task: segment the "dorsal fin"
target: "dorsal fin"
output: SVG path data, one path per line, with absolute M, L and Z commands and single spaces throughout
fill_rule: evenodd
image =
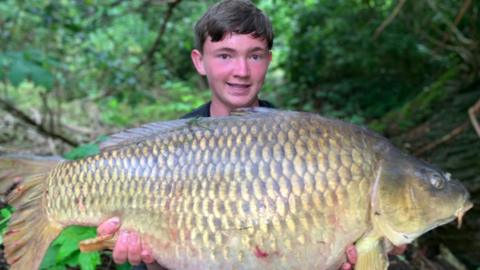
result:
M 198 121 L 203 121 L 206 119 L 201 117 L 195 118 L 181 119 L 169 121 L 157 122 L 145 124 L 139 127 L 128 129 L 119 133 L 111 135 L 107 141 L 100 143 L 100 150 L 105 151 L 115 149 L 119 147 L 129 145 L 150 138 L 155 135 L 182 128 L 194 126 L 200 122 Z

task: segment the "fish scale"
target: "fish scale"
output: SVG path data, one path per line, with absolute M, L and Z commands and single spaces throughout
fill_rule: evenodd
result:
M 387 238 L 395 244 L 401 244 L 397 234 L 402 234 L 409 241 L 425 230 L 437 225 L 448 216 L 461 215 L 468 209 L 468 194 L 464 188 L 450 180 L 451 190 L 423 195 L 438 207 L 418 216 L 417 212 L 404 212 L 419 231 L 412 231 L 397 218 L 398 224 L 389 223 L 392 218 L 383 218 L 382 214 L 389 215 L 385 204 L 400 211 L 411 205 L 400 192 L 392 193 L 389 189 L 415 189 L 417 184 L 422 191 L 431 187 L 427 179 L 419 179 L 418 170 L 431 170 L 428 166 L 401 153 L 383 138 L 363 128 L 313 114 L 272 110 L 238 111 L 230 117 L 193 119 L 151 124 L 115 135 L 103 145 L 100 154 L 76 161 L 61 161 L 52 169 L 51 162 L 41 178 L 32 176 L 19 185 L 8 200 L 18 206 L 27 205 L 31 199 L 40 200 L 45 214 L 31 219 L 45 228 L 42 234 L 23 236 L 23 225 L 13 222 L 11 232 L 5 238 L 7 259 L 14 269 L 37 268 L 46 246 L 38 246 L 38 254 L 31 254 L 25 246 L 11 248 L 11 244 L 20 239 L 33 238 L 36 244 L 51 241 L 63 227 L 74 224 L 95 226 L 111 216 L 120 216 L 123 229 L 139 232 L 144 242 L 152 247 L 155 259 L 169 269 L 336 269 L 344 260 L 346 245 L 358 241 L 359 257 L 358 269 L 384 269 L 385 261 L 376 254 L 387 254 L 380 244 Z M 84 246 L 88 247 L 108 240 L 95 239 L 85 242 Z M 17 220 L 28 217 L 29 213 L 20 211 L 12 219 Z

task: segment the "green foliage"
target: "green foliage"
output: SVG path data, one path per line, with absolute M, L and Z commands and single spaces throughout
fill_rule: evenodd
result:
M 64 155 L 65 159 L 73 160 L 80 159 L 85 157 L 94 155 L 99 153 L 99 143 L 100 143 L 108 139 L 107 135 L 102 135 L 93 142 L 91 143 L 81 145 L 78 147 L 73 149 Z
M 408 129 L 425 120 L 425 118 L 432 114 L 433 104 L 444 101 L 448 94 L 446 90 L 445 90 L 447 82 L 458 75 L 458 68 L 453 68 L 447 71 L 429 86 L 424 88 L 416 97 L 410 100 L 402 106 L 395 110 L 391 111 L 380 120 L 372 121 L 370 127 L 378 131 L 382 131 L 383 132 L 387 125 L 392 123 L 396 123 L 398 133 Z
M 66 159 L 79 159 L 86 156 L 93 155 L 99 153 L 99 148 L 97 144 L 85 144 L 76 148 L 65 154 Z
M 160 86 L 162 94 L 157 96 L 153 96 L 146 92 L 137 92 L 127 93 L 119 97 L 111 97 L 102 101 L 102 107 L 105 107 L 100 116 L 103 121 L 111 125 L 115 125 L 120 127 L 124 127 L 141 123 L 177 118 L 201 105 L 209 98 L 210 93 L 207 89 L 193 92 L 189 86 L 179 81 L 180 82 L 166 82 L 164 85 Z
M 428 56 L 418 50 L 418 42 L 401 23 L 394 22 L 390 27 L 390 31 L 383 33 L 378 40 L 373 40 L 371 36 L 384 18 L 377 10 L 385 8 L 384 3 L 374 3 L 370 5 L 348 1 L 337 2 L 317 2 L 311 7 L 299 6 L 297 12 L 298 24 L 290 43 L 289 61 L 284 63 L 289 84 L 296 89 L 296 99 L 286 101 L 295 106 L 302 106 L 309 110 L 316 109 L 334 116 L 349 119 L 356 116 L 363 118 L 378 118 L 393 107 L 401 103 L 414 94 L 424 81 L 429 79 L 428 74 L 420 71 L 430 65 Z
M 28 51 L 0 53 L 0 80 L 7 80 L 16 86 L 25 81 L 30 80 L 37 85 L 49 90 L 53 87 L 53 76 L 47 68 L 53 62 L 46 58 L 40 51 L 34 50 L 28 50 Z
M 80 241 L 90 238 L 94 238 L 96 235 L 96 229 L 76 226 L 71 226 L 62 231 L 58 238 L 51 245 L 44 259 L 40 268 L 43 269 L 67 269 L 67 267 L 80 266 L 80 269 L 87 270 L 96 269 L 96 266 L 100 264 L 100 256 L 98 252 L 80 253 L 78 246 Z
M 13 212 L 12 208 L 9 206 L 6 207 L 1 209 L 0 212 L 0 244 L 4 243 L 3 242 L 3 236 L 7 231 L 7 226 Z

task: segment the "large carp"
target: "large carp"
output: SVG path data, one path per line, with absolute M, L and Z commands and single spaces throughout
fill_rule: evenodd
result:
M 243 109 L 228 117 L 199 118 L 150 124 L 115 135 L 103 145 L 99 154 L 76 161 L 61 161 L 17 160 L 5 156 L 0 162 L 0 179 L 17 183 L 10 190 L 7 199 L 16 209 L 4 239 L 6 258 L 12 269 L 37 269 L 49 245 L 65 227 L 74 224 L 96 226 L 112 216 L 120 216 L 123 229 L 138 232 L 145 243 L 152 247 L 154 258 L 169 269 L 336 269 L 345 260 L 344 251 L 348 244 L 355 242 L 359 257 L 356 269 L 387 269 L 387 246 L 409 243 L 423 233 L 463 215 L 472 206 L 467 189 L 458 181 L 423 162 L 402 153 L 384 138 L 363 128 L 314 114 L 263 109 Z M 111 239 L 98 238 L 81 243 L 86 250 L 111 245 Z

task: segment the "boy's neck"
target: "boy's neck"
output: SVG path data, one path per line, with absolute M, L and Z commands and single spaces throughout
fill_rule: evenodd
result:
M 230 107 L 216 99 L 213 98 L 210 105 L 210 116 L 228 116 L 232 110 L 239 109 L 235 107 Z M 250 105 L 244 107 L 258 107 L 259 105 L 259 101 L 257 97 Z

